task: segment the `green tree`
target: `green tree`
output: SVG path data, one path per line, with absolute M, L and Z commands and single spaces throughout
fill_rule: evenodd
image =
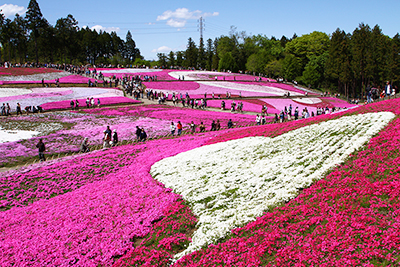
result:
M 167 55 L 166 57 L 165 53 L 157 53 L 158 61 L 158 65 L 163 68 L 166 68 L 167 64 L 168 66 L 167 61 Z
M 187 67 L 195 67 L 197 66 L 198 52 L 197 48 L 194 41 L 193 42 L 192 38 L 189 38 L 187 48 L 185 52 L 185 60 L 184 65 Z
M 351 41 L 352 67 L 355 79 L 352 94 L 354 96 L 361 93 L 366 86 L 370 78 L 372 78 L 372 72 L 373 68 L 372 63 L 372 53 L 370 45 L 371 43 L 371 30 L 369 26 L 362 23 L 354 30 L 352 36 Z
M 282 65 L 282 73 L 284 78 L 290 81 L 293 80 L 298 80 L 298 77 L 300 77 L 302 70 L 300 59 L 291 54 L 287 54 L 284 59 Z
M 207 41 L 207 45 L 205 55 L 206 53 L 206 69 L 211 70 L 212 68 L 212 61 L 214 52 L 213 49 L 213 42 L 211 38 L 210 37 Z
M 77 53 L 78 39 L 77 40 L 78 23 L 74 17 L 70 14 L 65 18 L 61 18 L 57 20 L 54 28 L 57 41 L 58 58 L 61 62 L 66 63 L 71 63 Z
M 233 57 L 231 52 L 226 52 L 228 53 L 225 53 L 219 62 L 218 70 L 221 71 L 227 71 L 229 70 L 234 72 L 234 71 L 238 69 L 237 65 L 234 58 Z
M 136 44 L 134 40 L 133 41 L 131 33 L 128 29 L 127 35 L 126 33 L 125 50 L 125 58 L 127 58 L 130 63 L 134 61 L 136 58 L 140 57 L 140 52 L 138 48 L 136 48 Z
M 3 31 L 5 17 L 3 13 L 1 13 L 2 10 L 0 10 L 0 39 L 0 43 L 3 44 Z M 2 62 L 2 48 L 5 46 L 3 45 L 3 47 L 0 47 L 0 62 Z
M 176 51 L 176 64 L 177 66 L 181 66 L 182 68 L 184 60 L 184 55 L 182 51 L 178 51 L 177 53 Z
M 200 41 L 198 50 L 197 67 L 201 69 L 205 69 L 206 67 L 206 53 L 205 51 L 203 38 L 200 38 Z
M 273 78 L 282 76 L 282 61 L 284 60 L 274 60 L 270 62 L 265 66 L 265 70 L 264 71 L 268 76 Z
M 329 44 L 330 40 L 328 35 L 325 33 L 315 31 L 313 32 L 294 39 L 290 42 L 286 44 L 285 52 L 292 54 L 298 58 L 302 69 L 305 67 L 312 56 L 319 56 L 325 53 L 329 48 Z
M 217 70 L 219 65 L 219 61 L 220 59 L 218 55 L 218 38 L 215 38 L 214 42 L 213 43 L 213 47 L 214 49 L 212 59 L 212 65 L 211 70 Z
M 170 51 L 168 55 L 168 65 L 172 67 L 174 67 L 176 65 L 175 54 L 173 51 Z
M 37 64 L 39 61 L 38 46 L 39 30 L 43 28 L 45 25 L 44 19 L 39 6 L 36 0 L 30 0 L 27 10 L 26 14 L 26 18 L 28 27 L 31 31 L 31 35 L 30 35 L 33 40 L 34 45 L 35 61 Z
M 350 84 L 353 78 L 351 66 L 351 50 L 350 43 L 351 35 L 346 33 L 338 28 L 335 32 L 332 33 L 330 45 L 328 52 L 328 56 L 325 68 L 325 73 L 327 78 L 333 81 L 337 86 L 338 91 L 348 97 Z

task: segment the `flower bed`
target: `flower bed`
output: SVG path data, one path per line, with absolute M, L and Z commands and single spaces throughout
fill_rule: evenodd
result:
M 234 73 L 219 72 L 207 71 L 187 71 L 184 70 L 180 71 L 172 71 L 170 72 L 170 76 L 177 78 L 180 76 L 184 75 L 185 76 L 185 80 L 215 80 L 216 76 L 218 80 L 235 81 L 254 81 L 256 77 L 258 79 L 259 77 L 249 75 Z M 265 81 L 275 81 L 272 79 L 262 78 L 264 82 Z
M 133 265 L 167 263 L 169 258 L 183 247 L 189 238 L 177 234 L 194 223 L 191 218 L 179 224 L 173 237 L 154 240 L 153 236 L 161 235 L 160 228 L 154 228 L 160 219 L 161 229 L 174 226 L 173 219 L 178 213 L 165 210 L 177 210 L 180 204 L 179 197 L 172 193 L 164 194 L 167 190 L 153 180 L 148 173 L 151 165 L 164 158 L 204 145 L 251 136 L 276 136 L 303 126 L 347 115 L 383 111 L 387 110 L 399 114 L 399 100 L 393 100 L 370 105 L 340 114 L 324 115 L 315 118 L 288 123 L 208 133 L 196 136 L 187 136 L 175 139 L 151 141 L 139 146 L 128 146 L 98 153 L 100 160 L 107 153 L 115 156 L 114 160 L 104 160 L 101 164 L 108 166 L 122 164 L 120 171 L 106 176 L 102 181 L 87 184 L 74 191 L 46 200 L 40 200 L 26 207 L 0 212 L 0 237 L 4 245 L 0 253 L 0 265 L 20 265 L 29 264 L 46 265 L 69 264 L 109 266 L 120 256 L 131 249 L 122 263 Z M 176 264 L 183 266 L 212 266 L 223 264 L 234 266 L 263 265 L 329 264 L 358 265 L 387 262 L 395 264 L 393 257 L 400 243 L 397 238 L 398 204 L 397 186 L 399 154 L 399 120 L 389 124 L 382 133 L 371 141 L 366 152 L 358 157 L 353 156 L 343 170 L 335 171 L 328 177 L 337 177 L 331 180 L 322 180 L 281 208 L 277 208 L 244 228 L 233 231 L 234 238 L 228 237 L 229 241 L 189 255 Z M 132 249 L 132 243 L 141 238 L 147 241 Z M 136 261 L 131 262 L 129 256 L 135 257 Z M 78 158 L 82 164 L 85 158 Z M 383 237 L 376 242 L 378 235 Z M 375 183 L 368 184 L 369 179 Z M 382 176 L 389 178 L 383 181 Z M 234 158 L 241 154 L 235 153 Z
M 306 188 L 316 181 L 321 179 L 328 170 L 341 163 L 353 152 L 358 149 L 385 126 L 394 117 L 394 113 L 372 113 L 353 116 L 348 116 L 298 129 L 274 138 L 256 137 L 250 137 L 198 148 L 158 162 L 151 167 L 151 175 L 182 196 L 189 203 L 195 215 L 199 217 L 198 229 L 193 236 L 193 240 L 187 249 L 177 256 L 179 258 L 225 237 L 234 228 L 245 224 L 263 215 L 265 211 L 297 196 L 302 188 Z
M 235 100 L 234 100 L 236 104 L 236 109 L 239 102 L 243 102 L 243 111 L 260 113 L 261 114 L 263 104 L 264 106 L 265 104 L 268 108 L 268 114 L 270 115 L 275 113 L 279 113 L 280 111 L 276 109 L 272 106 L 265 102 L 261 100 L 255 99 L 237 99 Z M 225 103 L 225 107 L 226 111 L 231 109 L 231 104 L 233 100 L 229 100 L 225 99 L 226 100 L 208 100 L 207 102 L 207 106 L 215 108 L 220 108 L 221 106 L 221 102 L 224 101 Z
M 22 68 L 16 67 L 10 68 L 0 67 L 0 76 L 6 76 L 4 75 L 15 76 L 23 76 L 30 75 L 47 73 L 51 73 L 62 72 L 62 71 L 54 69 L 48 68 Z
M 198 89 L 200 85 L 198 83 L 190 81 L 177 81 L 165 82 L 161 82 L 157 81 L 159 82 L 146 82 L 142 83 L 147 87 L 147 89 L 168 91 L 169 92 L 183 92 L 190 91 Z
M 221 113 L 156 105 L 144 106 L 134 106 L 115 108 L 86 108 L 85 99 L 80 99 L 81 111 L 72 113 L 68 112 L 15 117 L 9 117 L 0 122 L 0 127 L 10 133 L 9 139 L 5 139 L 0 146 L 0 153 L 3 155 L 0 160 L 0 164 L 13 164 L 30 157 L 37 157 L 36 145 L 41 137 L 47 146 L 46 155 L 74 152 L 78 151 L 82 142 L 85 137 L 89 138 L 90 145 L 102 145 L 103 132 L 107 126 L 116 129 L 120 140 L 136 140 L 136 126 L 143 127 L 146 131 L 149 137 L 157 137 L 169 134 L 171 121 L 177 122 L 181 121 L 184 131 L 189 131 L 191 120 L 198 126 L 203 121 L 207 131 L 210 130 L 212 121 L 219 119 L 222 128 L 226 128 L 230 118 L 237 127 L 254 123 L 255 117 L 251 115 Z M 43 109 L 69 108 L 70 100 L 59 103 L 51 103 L 47 105 L 42 105 Z M 35 136 L 27 140 L 16 139 L 20 131 L 28 131 Z M 107 98 L 101 98 L 101 105 L 112 103 L 103 101 Z M 97 98 L 95 104 L 97 105 Z
M 260 100 L 273 107 L 280 112 L 285 108 L 289 108 L 290 104 L 292 107 L 292 115 L 296 107 L 300 108 L 299 109 L 299 114 L 306 107 L 310 114 L 313 112 L 316 114 L 317 107 L 325 109 L 327 106 L 330 110 L 334 107 L 339 108 L 350 108 L 355 107 L 358 105 L 350 104 L 345 101 L 339 99 L 333 98 L 310 98 L 295 98 L 291 99 L 287 98 L 265 98 Z
M 68 161 L 62 164 L 56 162 L 50 170 L 39 169 L 17 178 L 23 179 L 24 183 L 17 183 L 3 179 L 3 187 L 24 192 L 24 187 L 37 188 L 35 195 L 29 195 L 35 202 L 26 207 L 0 212 L 0 237 L 2 241 L 2 249 L 0 253 L 0 265 L 63 265 L 76 264 L 88 266 L 101 265 L 110 266 L 114 260 L 132 248 L 135 239 L 143 237 L 150 233 L 154 224 L 164 216 L 175 212 L 167 212 L 171 205 L 179 200 L 178 196 L 151 178 L 149 171 L 151 165 L 164 157 L 176 154 L 176 146 L 183 150 L 189 150 L 205 142 L 206 138 L 199 138 L 194 142 L 189 142 L 185 147 L 180 147 L 180 143 L 193 139 L 193 137 L 185 137 L 179 139 L 154 141 L 141 145 L 120 147 L 107 151 L 103 151 L 77 158 L 73 161 Z M 106 172 L 116 168 L 121 170 L 104 176 L 101 182 L 95 182 L 90 178 L 92 170 L 98 173 L 107 166 Z M 49 191 L 59 196 L 47 200 L 39 199 L 48 197 Z M 72 189 L 82 186 L 78 189 L 63 195 L 65 188 Z M 168 250 L 168 244 L 174 244 L 173 240 L 161 242 Z M 60 181 L 59 165 L 65 174 Z M 193 219 L 184 221 L 185 225 L 193 224 Z M 13 193 L 7 193 L 5 197 L 10 198 Z M 90 162 L 89 166 L 81 163 Z
M 105 97 L 101 98 L 96 98 L 95 100 L 95 104 L 97 108 L 97 100 L 100 99 L 100 105 L 108 105 L 129 104 L 138 104 L 142 102 L 137 100 L 136 100 L 125 97 Z M 70 104 L 71 100 L 65 100 L 61 101 L 53 102 L 42 104 L 41 107 L 45 110 L 49 110 L 66 109 L 70 109 Z M 73 99 L 75 104 L 76 100 L 80 103 L 80 108 L 86 108 L 86 99 L 77 99 Z
M 60 84 L 87 84 L 90 80 L 93 84 L 96 80 L 96 79 L 86 77 L 78 75 L 71 75 L 70 73 L 66 73 L 62 75 L 57 73 L 53 74 L 39 74 L 32 76 L 21 76 L 13 78 L 10 77 L 8 80 L 1 81 L 2 85 L 25 84 L 42 84 L 42 81 L 37 79 L 41 78 L 45 79 L 44 82 L 46 84 L 56 84 L 56 79 L 58 79 Z M 97 84 L 101 84 L 104 82 L 101 80 L 97 80 Z
M 400 203 L 399 199 L 398 180 L 400 136 L 400 119 L 393 120 L 378 136 L 371 139 L 367 147 L 351 156 L 348 162 L 338 167 L 325 178 L 302 192 L 297 198 L 282 206 L 274 209 L 244 227 L 232 231 L 232 235 L 227 242 L 209 246 L 208 248 L 185 257 L 175 266 L 213 266 L 217 265 L 238 266 L 303 266 L 312 265 L 325 266 L 350 265 L 354 266 L 397 265 L 398 261 L 399 234 L 398 225 Z M 369 106 L 348 113 L 390 110 L 399 115 L 398 105 L 400 101 L 396 100 Z
M 13 95 L 8 94 L 8 96 L 0 97 L 0 103 L 9 103 L 12 109 L 12 113 L 16 111 L 17 102 L 18 104 L 19 102 L 23 110 L 25 106 L 40 106 L 44 104 L 47 107 L 53 105 L 50 103 L 55 102 L 63 101 L 68 103 L 72 100 L 81 99 L 89 97 L 100 98 L 104 98 L 123 97 L 123 92 L 118 89 L 95 87 L 86 88 L 78 87 L 62 87 L 58 88 L 54 87 L 51 88 L 41 87 L 39 88 L 34 88 L 30 89 L 31 94 L 27 89 L 12 89 Z M 122 98 L 118 98 L 114 101 L 121 101 Z M 7 87 L 0 90 L 8 91 Z M 83 104 L 81 101 L 81 105 Z
M 243 114 L 234 114 L 187 108 L 182 108 L 163 105 L 148 105 L 144 106 L 127 107 L 117 108 L 113 108 L 98 110 L 86 110 L 87 113 L 108 116 L 136 116 L 154 118 L 171 122 L 172 121 L 176 122 L 180 121 L 187 130 L 192 120 L 197 126 L 202 122 L 208 127 L 212 122 L 214 120 L 220 119 L 221 127 L 225 127 L 230 118 L 237 125 L 242 126 L 255 123 L 255 116 Z

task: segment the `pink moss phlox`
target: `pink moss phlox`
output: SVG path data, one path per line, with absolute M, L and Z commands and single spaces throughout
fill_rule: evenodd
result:
M 137 104 L 142 102 L 137 100 L 136 100 L 125 97 L 105 97 L 101 98 L 95 98 L 95 104 L 97 107 L 97 99 L 100 99 L 100 104 L 103 105 L 127 104 Z M 71 107 L 70 104 L 71 100 L 65 100 L 61 101 L 53 102 L 42 104 L 41 107 L 46 110 L 68 109 Z M 86 108 L 86 99 L 78 99 L 78 100 L 80 104 L 80 108 Z M 75 99 L 73 99 L 74 101 L 75 103 Z

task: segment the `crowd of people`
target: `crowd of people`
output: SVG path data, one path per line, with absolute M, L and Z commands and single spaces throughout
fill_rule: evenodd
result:
M 11 116 L 12 114 L 12 110 L 10 105 L 8 104 L 10 103 L 3 103 L 0 107 L 0 115 L 3 116 Z M 43 108 L 40 106 L 25 106 L 24 109 L 27 115 L 31 113 L 39 113 L 43 112 Z M 17 103 L 15 110 L 17 116 L 23 114 L 22 111 L 22 109 L 20 103 Z

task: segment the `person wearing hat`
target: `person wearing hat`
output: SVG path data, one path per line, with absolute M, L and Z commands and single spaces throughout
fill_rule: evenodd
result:
M 112 146 L 116 146 L 118 142 L 118 135 L 116 129 L 113 130 L 112 139 Z

